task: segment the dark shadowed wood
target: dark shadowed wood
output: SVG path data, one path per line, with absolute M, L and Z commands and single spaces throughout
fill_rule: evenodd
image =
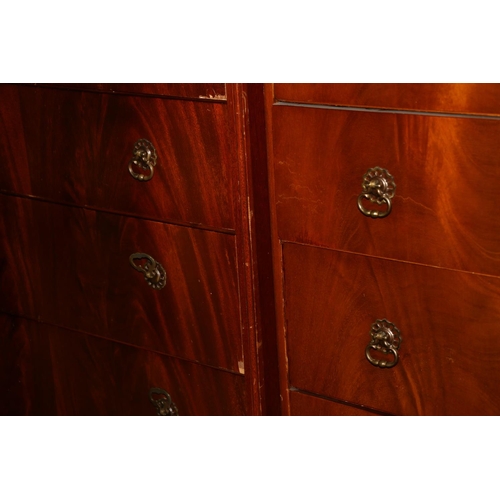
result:
M 39 318 L 46 322 L 110 338 L 236 371 L 242 356 L 234 236 L 136 219 L 9 196 L 1 195 L 0 232 L 5 253 L 0 262 L 0 310 Z M 167 273 L 166 287 L 155 291 L 146 282 L 142 274 L 131 267 L 128 257 L 134 253 L 146 253 L 158 261 Z
M 375 413 L 356 407 L 349 405 L 333 402 L 322 398 L 304 394 L 298 391 L 290 391 L 291 415 L 294 416 L 374 416 Z
M 36 237 L 39 220 L 37 209 L 27 202 L 22 203 L 0 194 L 0 311 L 7 311 L 15 314 L 19 313 L 36 318 L 40 311 L 40 293 L 43 289 L 38 259 L 36 243 L 32 240 Z
M 245 415 L 243 377 L 98 338 L 18 318 L 0 315 L 0 415 L 155 415 L 156 411 L 148 397 L 150 387 L 159 387 L 169 392 L 181 415 Z
M 226 96 L 225 84 L 221 83 L 112 83 L 108 84 L 104 83 L 90 83 L 80 84 L 76 83 L 68 84 L 61 83 L 59 84 L 37 84 L 43 86 L 47 86 L 59 88 L 89 90 L 100 92 L 104 92 L 126 94 L 139 94 L 172 97 L 179 97 L 183 98 L 225 101 Z
M 0 415 L 18 415 L 31 414 L 33 410 L 33 389 L 28 380 L 33 377 L 33 369 L 28 360 L 30 356 L 30 340 L 26 333 L 26 322 L 11 316 L 0 314 Z
M 388 108 L 427 111 L 500 115 L 500 84 L 434 84 L 275 84 L 275 98 L 279 100 L 296 102 L 377 108 Z
M 167 221 L 178 221 L 196 225 L 200 224 L 220 228 L 233 228 L 232 191 L 233 162 L 229 146 L 229 132 L 227 124 L 227 106 L 223 104 L 128 97 L 115 95 L 66 91 L 24 86 L 0 85 L 0 92 L 0 191 L 34 195 L 52 200 L 105 209 Z M 155 146 L 158 157 L 153 178 L 147 182 L 136 181 L 129 173 L 128 165 L 133 156 L 134 143 L 145 138 Z
M 500 279 L 478 275 L 386 260 L 301 245 L 284 244 L 285 309 L 291 385 L 297 388 L 397 414 L 416 415 L 500 415 Z M 365 357 L 365 349 L 369 342 L 371 325 L 376 319 L 388 319 L 399 328 L 403 338 L 400 350 L 400 361 L 394 368 L 384 369 L 372 366 Z
M 500 275 L 500 214 L 497 191 L 500 184 L 500 120 L 400 115 L 389 113 L 353 112 L 280 106 L 274 106 L 274 156 L 278 231 L 281 239 L 457 269 Z M 391 214 L 387 218 L 374 220 L 362 214 L 357 205 L 363 177 L 367 170 L 376 166 L 387 169 L 394 178 L 397 187 Z

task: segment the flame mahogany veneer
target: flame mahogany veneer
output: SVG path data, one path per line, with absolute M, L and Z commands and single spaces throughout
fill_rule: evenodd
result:
M 165 224 L 16 197 L 3 197 L 4 215 L 0 227 L 8 242 L 7 267 L 0 277 L 0 288 L 18 291 L 7 296 L 2 305 L 3 310 L 49 323 L 196 361 L 238 372 L 238 364 L 243 362 L 241 338 L 234 235 Z M 141 273 L 133 269 L 129 262 L 130 255 L 139 252 L 149 254 L 163 266 L 166 274 L 165 288 L 156 290 L 149 286 Z M 19 231 L 20 227 L 31 227 L 30 233 Z
M 399 415 L 500 415 L 500 215 L 497 190 L 500 183 L 500 84 L 278 84 L 267 87 L 269 136 L 271 148 L 274 223 L 275 281 L 282 284 L 276 291 L 283 414 L 328 415 L 370 410 Z M 397 185 L 390 215 L 377 220 L 362 214 L 358 207 L 364 173 L 375 167 L 388 170 Z M 402 334 L 398 363 L 390 369 L 372 366 L 365 355 L 373 322 L 385 319 L 395 324 Z M 384 210 L 388 204 L 377 205 L 363 199 L 364 208 Z
M 0 413 L 11 414 L 155 414 L 147 392 L 157 386 L 169 392 L 182 415 L 499 415 L 500 409 L 500 219 L 497 194 L 500 179 L 500 84 L 61 84 L 57 85 L 0 85 Z M 358 207 L 364 173 L 376 167 L 387 170 L 397 184 L 391 213 L 384 219 L 365 217 Z M 402 336 L 397 365 L 383 369 L 371 364 L 365 355 L 373 322 L 384 319 L 395 324 Z M 134 145 L 141 138 L 152 142 L 159 157 L 152 180 L 140 183 L 127 172 Z M 127 260 L 131 253 L 148 253 L 166 269 L 166 286 L 154 291 Z M 386 208 L 363 200 L 366 210 Z
M 217 228 L 235 229 L 232 202 L 236 156 L 234 148 L 229 147 L 231 125 L 228 118 L 228 106 L 222 104 L 70 91 L 31 87 L 1 85 L 0 90 L 0 135 L 4 138 L 0 142 L 0 191 L 41 197 L 46 199 L 178 223 L 201 224 Z M 134 145 L 140 138 L 152 142 L 158 156 L 152 179 L 147 182 L 139 182 L 129 174 L 128 165 L 133 156 Z
M 220 84 L 49 84 L 45 85 L 0 85 L 0 308 L 1 414 L 110 415 L 128 414 L 153 415 L 156 411 L 149 400 L 149 390 L 155 386 L 169 392 L 181 415 L 249 415 L 280 413 L 274 320 L 269 201 L 266 189 L 267 179 L 263 84 Z M 128 171 L 135 143 L 142 138 L 152 143 L 158 156 L 153 177 L 147 182 L 136 181 Z M 129 262 L 130 254 L 148 254 L 166 270 L 165 287 L 155 291 Z M 268 284 L 261 293 L 258 282 Z
M 156 411 L 149 399 L 149 388 L 160 387 L 168 391 L 182 416 L 195 415 L 245 415 L 244 377 L 165 356 L 143 349 L 138 349 L 119 343 L 29 320 L 0 314 L 0 383 L 3 389 L 0 405 L 0 414 L 25 415 L 155 415 Z

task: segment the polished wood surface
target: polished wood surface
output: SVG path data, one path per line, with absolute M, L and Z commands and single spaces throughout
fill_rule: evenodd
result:
M 0 269 L 1 311 L 28 316 L 46 322 L 209 364 L 238 372 L 242 356 L 238 287 L 236 272 L 234 236 L 208 231 L 164 224 L 10 196 L 0 195 L 0 231 L 4 253 Z M 146 282 L 142 274 L 131 267 L 128 257 L 134 253 L 146 253 L 158 261 L 166 271 L 166 287 L 155 291 Z
M 284 285 L 286 332 L 291 385 L 296 388 L 400 415 L 500 415 L 500 337 L 497 332 L 500 321 L 500 278 L 485 276 L 387 260 L 296 244 L 284 244 Z M 365 349 L 369 343 L 371 325 L 378 319 L 387 319 L 398 327 L 402 336 L 399 362 L 394 368 L 382 369 L 371 365 L 365 356 Z
M 244 415 L 244 380 L 242 376 L 167 357 L 145 350 L 19 318 L 0 315 L 0 415 L 156 415 L 156 410 L 149 400 L 149 389 L 155 387 L 162 388 L 170 394 L 181 416 L 198 415 Z
M 292 416 L 375 416 L 376 414 L 368 410 L 357 407 L 351 405 L 334 402 L 318 397 L 316 397 L 296 391 L 290 391 L 291 413 Z
M 283 83 L 274 85 L 275 99 L 281 101 L 285 101 L 374 108 L 386 108 L 423 111 L 494 115 L 500 115 L 500 84 L 372 84 L 299 84 Z
M 293 241 L 448 268 L 500 275 L 500 233 L 497 229 L 500 225 L 497 190 L 500 182 L 500 120 L 438 117 L 355 111 L 344 111 L 281 106 L 273 106 L 275 200 L 279 236 L 282 240 Z M 397 185 L 391 214 L 387 218 L 374 220 L 362 214 L 357 205 L 363 177 L 367 170 L 376 166 L 388 170 Z M 365 203 L 368 208 L 384 209 L 385 205 Z
M 0 191 L 37 196 L 45 199 L 93 207 L 165 221 L 174 221 L 220 228 L 234 228 L 232 197 L 234 155 L 229 147 L 230 135 L 227 122 L 227 108 L 225 104 L 131 97 L 87 92 L 66 91 L 24 86 L 0 85 L 0 163 Z M 128 165 L 133 156 L 134 144 L 140 139 L 147 139 L 155 146 L 158 157 L 153 178 L 146 182 L 137 181 L 129 174 Z

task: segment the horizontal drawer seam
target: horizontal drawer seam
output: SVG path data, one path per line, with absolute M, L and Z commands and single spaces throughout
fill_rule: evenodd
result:
M 181 361 L 202 366 L 204 367 L 238 376 L 245 377 L 242 373 L 228 369 L 211 365 L 194 360 L 173 355 L 164 352 L 151 349 L 110 338 L 79 330 L 70 328 L 51 322 L 47 322 L 19 313 L 14 313 L 0 309 L 0 313 L 12 317 L 17 317 L 29 321 L 54 327 L 71 332 L 85 335 L 112 343 L 122 345 L 136 349 L 153 353 L 162 356 Z
M 326 250 L 342 253 L 357 255 L 364 257 L 379 259 L 385 261 L 397 262 L 431 268 L 438 269 L 460 273 L 464 273 L 470 275 L 487 277 L 488 278 L 500 278 L 500 276 L 490 274 L 445 267 L 411 261 L 402 260 L 357 252 L 341 249 L 337 249 L 329 247 L 318 245 L 288 240 L 280 240 L 281 245 L 287 244 L 298 245 Z
M 42 88 L 55 91 L 87 93 L 137 97 L 141 98 L 152 99 L 179 100 L 183 101 L 202 102 L 218 104 L 227 104 L 227 96 L 221 97 L 211 98 L 207 96 L 194 97 L 190 97 L 170 95 L 154 94 L 135 92 L 129 92 L 83 88 L 52 86 L 49 84 L 26 84 L 20 83 L 15 85 L 33 88 Z
M 59 205 L 74 208 L 78 208 L 90 211 L 103 213 L 154 222 L 166 224 L 173 226 L 178 226 L 231 235 L 236 235 L 236 230 L 228 228 L 219 228 L 206 225 L 186 222 L 176 220 L 152 218 L 125 212 L 106 209 L 99 207 L 95 207 L 87 205 L 80 205 L 69 202 L 58 201 L 39 196 L 8 192 L 6 191 L 0 190 L 0 195 L 31 200 L 36 202 L 49 203 L 55 205 Z
M 391 414 L 377 409 L 343 400 L 331 397 L 326 396 L 305 390 L 290 386 L 290 392 L 296 392 L 321 399 L 332 402 L 371 412 L 383 416 L 394 416 Z
M 500 115 L 494 115 L 470 113 L 469 114 L 463 113 L 442 112 L 422 111 L 400 109 L 384 108 L 375 108 L 357 107 L 336 105 L 318 104 L 302 102 L 277 101 L 272 105 L 277 106 L 322 109 L 337 110 L 342 111 L 365 112 L 391 114 L 416 115 L 455 118 L 472 118 L 500 121 Z

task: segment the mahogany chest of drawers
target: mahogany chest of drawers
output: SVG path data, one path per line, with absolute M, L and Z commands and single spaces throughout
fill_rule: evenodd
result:
M 247 415 L 273 412 L 273 402 L 266 403 L 261 332 L 259 316 L 256 263 L 255 228 L 251 217 L 255 196 L 250 197 L 252 178 L 250 162 L 259 160 L 249 141 L 252 136 L 249 107 L 260 89 L 259 113 L 264 113 L 262 88 L 233 84 L 100 84 L 92 85 L 0 85 L 0 230 L 1 248 L 0 285 L 1 361 L 0 384 L 2 391 L 0 414 L 114 414 Z
M 1 414 L 360 415 L 499 415 L 500 411 L 500 223 L 496 192 L 500 181 L 500 85 L 492 84 L 61 84 L 55 85 L 0 85 L 0 366 Z
M 279 331 L 283 414 L 326 415 L 389 414 L 400 415 L 500 415 L 500 219 L 496 192 L 500 177 L 500 85 L 362 84 L 303 85 L 279 84 L 267 88 L 271 183 L 273 187 L 275 269 Z

